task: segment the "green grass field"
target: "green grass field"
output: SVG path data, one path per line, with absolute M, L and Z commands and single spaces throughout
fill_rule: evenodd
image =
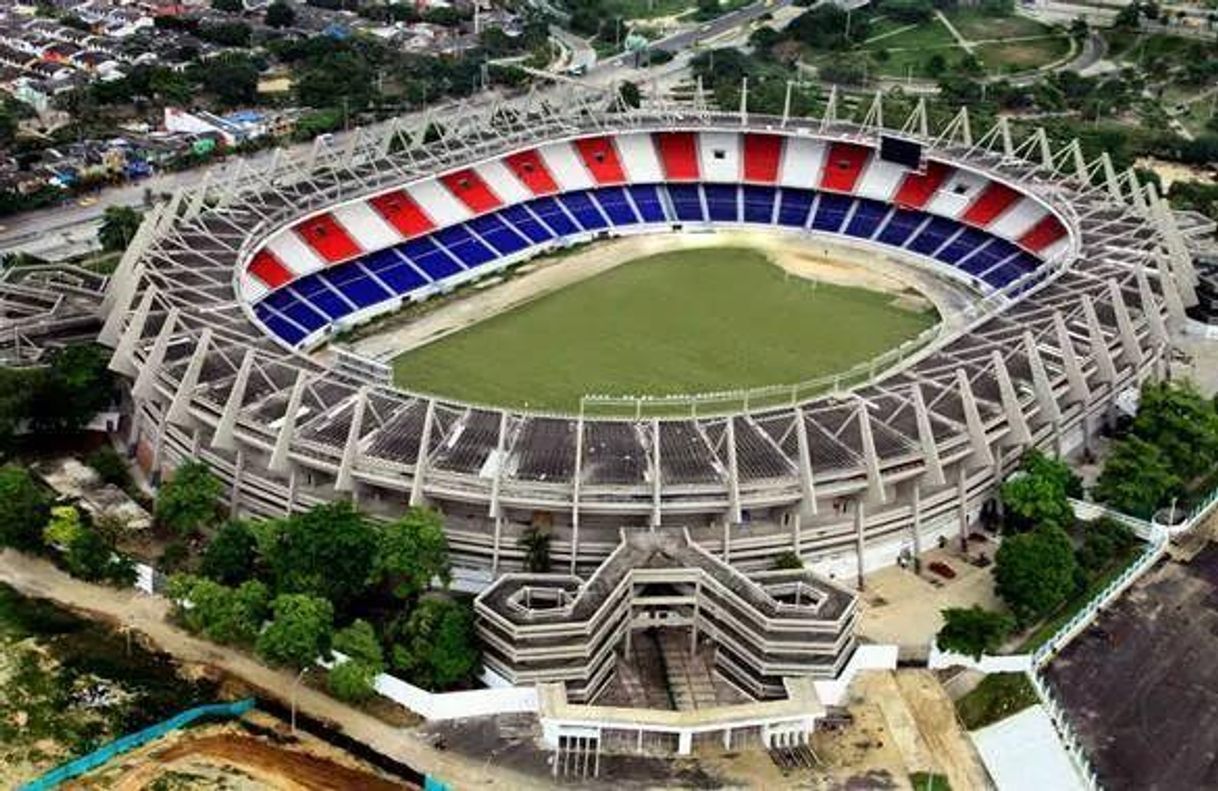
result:
M 932 311 L 917 313 L 892 304 L 893 295 L 816 283 L 788 275 L 759 252 L 741 248 L 713 248 L 661 254 L 633 261 L 399 356 L 394 363 L 396 383 L 407 388 L 481 403 L 573 412 L 584 394 L 683 394 L 795 382 L 846 369 L 918 334 L 937 320 Z

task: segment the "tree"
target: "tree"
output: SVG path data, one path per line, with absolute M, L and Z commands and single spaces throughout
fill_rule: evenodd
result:
M 1112 560 L 1125 553 L 1135 545 L 1137 539 L 1130 528 L 1123 524 L 1108 518 L 1102 518 L 1084 526 L 1083 544 L 1076 554 L 1082 568 L 1091 573 L 1100 572 L 1110 564 Z
M 70 432 L 82 428 L 111 401 L 112 376 L 108 369 L 108 356 L 98 344 L 75 344 L 56 350 L 51 357 L 49 367 L 31 380 L 27 416 L 34 430 L 44 432 Z
M 142 221 L 142 215 L 135 209 L 125 206 L 112 206 L 105 209 L 102 219 L 102 223 L 98 231 L 98 239 L 105 251 L 124 251 L 135 235 Z
M 396 626 L 392 658 L 393 666 L 407 675 L 412 682 L 429 690 L 440 691 L 468 681 L 472 678 L 479 664 L 479 657 L 472 613 L 468 607 L 446 597 L 435 596 L 423 598 L 404 622 Z
M 978 660 L 984 654 L 996 652 L 1014 628 L 1015 622 L 1010 615 L 986 610 L 975 604 L 972 608 L 947 608 L 942 611 L 945 623 L 937 636 L 937 645 L 943 650 L 968 655 Z
M 43 531 L 43 542 L 48 546 L 66 550 L 79 536 L 84 528 L 81 521 L 80 514 L 75 506 L 67 505 L 51 508 L 49 521 Z
M 0 547 L 9 547 L 29 551 L 41 547 L 43 526 L 47 525 L 50 514 L 50 497 L 35 480 L 27 468 L 14 465 L 0 466 Z
M 204 549 L 200 570 L 203 575 L 224 584 L 234 585 L 252 577 L 256 556 L 256 542 L 253 534 L 245 523 L 240 521 L 230 521 L 224 525 L 208 543 Z
M 623 81 L 618 88 L 618 96 L 624 106 L 628 108 L 639 108 L 641 105 L 641 91 L 636 83 L 629 81 Z
M 518 540 L 518 546 L 525 552 L 524 563 L 525 572 L 533 573 L 548 573 L 551 568 L 550 546 L 551 538 L 549 533 L 534 526 L 530 526 L 522 534 Z
M 234 589 L 203 577 L 177 574 L 170 578 L 169 595 L 176 605 L 175 612 L 188 628 L 220 643 L 246 645 L 253 644 L 257 638 L 268 611 L 269 590 L 260 581 L 247 581 Z
M 98 531 L 85 527 L 72 539 L 64 555 L 64 562 L 70 574 L 88 581 L 105 581 L 119 587 L 128 587 L 135 581 L 136 575 L 134 564 L 130 558 L 116 552 L 114 546 L 101 535 Z
M 1143 386 L 1137 415 L 1131 429 L 1132 434 L 1156 446 L 1163 453 L 1171 470 L 1184 481 L 1188 481 L 1212 470 L 1218 463 L 1218 414 L 1212 402 L 1204 399 L 1192 385 L 1168 382 L 1156 383 L 1151 382 Z
M 771 567 L 774 570 L 801 570 L 805 568 L 804 564 L 798 554 L 793 551 L 785 551 L 775 558 Z
M 222 484 L 202 462 L 187 462 L 176 469 L 170 479 L 163 484 L 157 494 L 155 506 L 155 519 L 178 535 L 185 536 L 193 534 L 214 525 L 218 515 L 217 502 L 223 491 Z
M 1143 519 L 1151 518 L 1158 507 L 1166 504 L 1170 497 L 1182 490 L 1181 480 L 1172 470 L 1165 455 L 1157 446 L 1135 436 L 1130 436 L 1114 444 L 1095 486 L 1094 494 L 1097 499 L 1122 512 Z
M 403 599 L 414 597 L 426 590 L 434 579 L 439 578 L 446 586 L 450 578 L 448 548 L 441 515 L 433 510 L 422 508 L 411 508 L 404 517 L 379 529 L 374 576 L 381 582 L 390 585 L 394 596 Z
M 281 0 L 277 0 L 267 7 L 264 18 L 265 24 L 271 27 L 280 29 L 291 26 L 295 21 L 295 13 L 291 6 Z
M 259 68 L 249 56 L 229 53 L 218 57 L 209 59 L 196 68 L 205 91 L 215 96 L 220 103 L 227 107 L 237 107 L 254 103 L 257 99 L 257 89 L 259 77 Z
M 1003 484 L 1000 490 L 1000 498 L 1005 510 L 1005 523 L 1009 531 L 1022 532 L 1044 524 L 1050 524 L 1064 528 L 1073 523 L 1074 517 L 1068 497 L 1081 495 L 1081 483 L 1066 463 L 1049 457 L 1037 450 L 1031 450 L 1025 455 L 1019 472 Z
M 244 0 L 212 0 L 211 4 L 214 9 L 222 12 L 239 14 L 245 11 Z
M 85 458 L 86 464 L 96 472 L 101 480 L 105 483 L 125 488 L 131 483 L 131 476 L 125 459 L 109 444 L 104 444 Z
M 364 592 L 374 574 L 377 557 L 377 534 L 362 515 L 349 502 L 335 502 L 322 505 L 282 521 L 277 538 L 270 544 L 267 562 L 272 572 L 277 592 L 310 594 L 329 600 L 339 612 L 343 612 L 357 596 Z
M 1025 533 L 1004 539 L 998 550 L 995 560 L 995 575 L 997 591 L 1011 609 L 1019 624 L 1028 624 L 1047 614 L 1064 602 L 1075 588 L 1078 565 L 1068 535 L 1059 527 L 1047 525 Z
M 334 635 L 333 648 L 348 658 L 330 669 L 327 681 L 329 689 L 337 697 L 348 702 L 359 702 L 367 699 L 375 692 L 374 685 L 375 677 L 384 670 L 384 658 L 381 645 L 371 625 L 362 620 L 357 620 Z
M 327 601 L 319 597 L 305 594 L 281 594 L 270 603 L 274 618 L 259 635 L 256 642 L 256 651 L 271 662 L 301 668 L 312 666 L 317 659 L 328 655 L 333 634 L 333 623 L 334 607 Z

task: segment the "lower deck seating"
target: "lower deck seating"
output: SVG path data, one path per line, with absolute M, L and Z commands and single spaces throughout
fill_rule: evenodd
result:
M 959 221 L 873 200 L 811 190 L 769 186 L 689 183 L 616 186 L 576 191 L 508 206 L 305 276 L 272 291 L 253 306 L 255 315 L 272 334 L 293 347 L 325 332 L 334 322 L 397 297 L 415 298 L 511 256 L 524 253 L 558 239 L 581 238 L 607 229 L 705 222 L 788 227 L 871 240 L 937 260 L 990 287 L 1000 289 L 1039 267 L 1040 258 L 1016 244 Z

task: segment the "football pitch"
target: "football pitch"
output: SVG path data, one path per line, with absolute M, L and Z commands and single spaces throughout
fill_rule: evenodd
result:
M 792 276 L 753 249 L 724 247 L 671 252 L 639 259 L 520 306 L 399 356 L 394 362 L 395 380 L 403 388 L 462 400 L 540 410 L 575 411 L 585 394 L 661 396 L 791 383 L 845 370 L 907 340 L 936 322 L 934 311 L 916 312 L 893 304 L 896 295 L 818 283 Z

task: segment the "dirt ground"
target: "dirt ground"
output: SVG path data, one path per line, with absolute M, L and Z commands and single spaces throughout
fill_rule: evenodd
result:
M 877 643 L 898 644 L 903 658 L 925 658 L 931 641 L 943 624 L 941 610 L 948 607 L 968 607 L 976 604 L 992 610 L 1004 608 L 994 589 L 992 567 L 980 568 L 964 558 L 954 549 L 936 549 L 922 554 L 922 574 L 894 566 L 867 574 L 858 633 L 860 637 Z M 958 574 L 954 579 L 948 580 L 930 571 L 929 564 L 936 561 L 946 563 Z M 992 559 L 997 547 L 995 543 L 970 545 L 974 556 L 983 552 Z
M 799 235 L 741 230 L 702 234 L 651 234 L 600 241 L 564 255 L 539 258 L 519 268 L 514 276 L 489 288 L 475 288 L 414 319 L 389 324 L 383 330 L 350 342 L 349 346 L 360 355 L 386 361 L 410 349 L 441 338 L 544 295 L 589 278 L 633 260 L 665 252 L 719 246 L 742 246 L 762 251 L 790 274 L 836 285 L 862 288 L 894 294 L 904 308 L 920 311 L 933 304 L 946 324 L 953 325 L 973 298 L 966 290 L 871 250 L 864 251 L 844 245 Z
M 83 787 L 111 789 L 115 791 L 139 791 L 156 785 L 173 787 L 176 781 L 192 788 L 205 787 L 243 789 L 281 789 L 285 791 L 328 791 L 332 789 L 366 789 L 370 791 L 397 791 L 408 787 L 400 779 L 387 776 L 323 742 L 300 732 L 294 737 L 287 733 L 277 734 L 275 739 L 253 734 L 236 724 L 225 724 L 180 731 L 125 756 L 79 784 Z M 255 712 L 248 719 L 281 732 L 287 730 L 277 721 Z

